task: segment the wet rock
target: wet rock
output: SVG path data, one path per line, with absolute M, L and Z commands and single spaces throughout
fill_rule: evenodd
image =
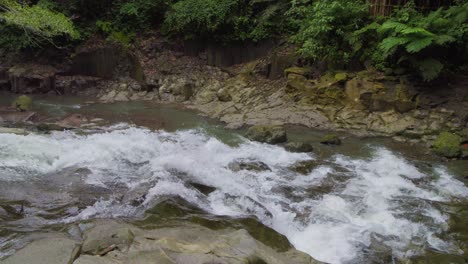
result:
M 195 182 L 189 182 L 189 186 L 190 185 L 205 195 L 208 195 L 213 192 L 216 191 L 216 188 L 214 187 L 199 183 Z
M 79 253 L 79 245 L 74 241 L 65 237 L 60 236 L 54 237 L 53 236 L 32 242 L 24 248 L 20 250 L 13 255 L 2 262 L 4 264 L 24 264 L 28 263 L 41 264 L 71 264 L 75 260 Z
M 460 145 L 462 141 L 461 137 L 457 135 L 447 132 L 442 132 L 437 138 L 433 144 L 432 148 L 436 154 L 449 158 L 454 158 L 458 157 L 461 153 L 461 150 Z
M 56 123 L 59 126 L 63 128 L 78 128 L 80 127 L 88 121 L 87 117 L 81 114 L 71 114 L 62 120 Z
M 291 170 L 300 174 L 307 175 L 315 169 L 318 165 L 317 161 L 313 160 L 309 160 L 305 161 L 302 161 L 297 163 L 290 167 L 290 171 Z
M 285 145 L 285 149 L 291 152 L 311 152 L 313 151 L 313 147 L 311 144 L 302 142 L 290 142 Z
M 32 107 L 32 100 L 29 96 L 23 95 L 15 99 L 12 103 L 12 107 L 18 110 L 19 111 L 29 111 Z
M 224 88 L 220 89 L 217 93 L 217 96 L 219 100 L 219 101 L 224 102 L 228 102 L 232 100 L 232 99 L 231 95 L 230 95 L 228 90 Z
M 36 114 L 37 113 L 28 111 L 24 112 L 10 111 L 4 111 L 0 110 L 0 122 L 15 123 L 22 123 L 34 120 L 35 116 L 36 118 Z
M 14 128 L 4 127 L 0 127 L 0 134 L 11 134 L 22 135 L 26 135 L 30 133 L 24 129 L 20 128 Z
M 130 249 L 130 263 L 147 263 L 148 260 L 156 259 L 164 261 L 160 263 L 269 263 L 275 264 L 286 263 L 318 263 L 305 254 L 295 250 L 290 250 L 284 253 L 280 253 L 268 247 L 254 239 L 246 230 L 234 230 L 230 229 L 213 231 L 207 228 L 194 225 L 188 225 L 175 228 L 164 228 L 153 230 L 146 232 L 145 236 L 137 236 L 134 243 Z
M 109 258 L 101 256 L 81 255 L 80 257 L 73 262 L 73 264 L 123 264 L 122 262 Z M 158 263 L 160 262 L 156 262 L 154 263 Z M 149 263 L 151 262 L 146 262 Z
M 408 112 L 412 110 L 416 107 L 414 103 L 409 101 L 397 101 L 394 103 L 394 107 L 396 111 L 400 113 L 404 113 Z
M 114 245 L 122 251 L 126 251 L 133 241 L 134 237 L 131 226 L 124 224 L 120 224 L 115 222 L 111 222 L 105 225 L 99 225 L 85 232 L 84 237 L 84 241 L 82 247 L 82 252 L 88 254 L 92 254 L 96 255 L 113 245 Z
M 341 145 L 341 141 L 339 137 L 336 135 L 332 134 L 328 134 L 326 135 L 320 139 L 320 143 L 322 144 L 329 145 Z
M 283 143 L 287 141 L 287 136 L 286 131 L 283 126 L 261 125 L 257 125 L 249 128 L 246 135 L 250 140 L 257 141 L 270 144 L 274 144 Z
M 289 93 L 300 92 L 304 92 L 308 90 L 312 89 L 312 85 L 307 79 L 307 78 L 302 75 L 292 73 L 288 75 L 288 80 L 286 88 L 286 92 Z
M 238 160 L 240 161 L 235 161 L 228 164 L 228 168 L 233 171 L 236 172 L 243 170 L 254 171 L 258 172 L 265 171 L 271 171 L 271 169 L 265 163 L 258 161 L 254 161 Z
M 311 69 L 310 68 L 302 67 L 292 67 L 284 70 L 284 74 L 287 78 L 289 75 L 290 74 L 295 74 L 305 76 L 311 73 Z
M 36 126 L 37 129 L 42 132 L 60 131 L 67 129 L 55 123 L 41 123 Z
M 8 74 L 11 85 L 11 91 L 17 93 L 21 93 L 25 94 L 30 93 L 46 93 L 50 91 L 55 91 L 55 75 L 57 71 L 56 69 L 52 67 L 47 65 L 29 64 L 22 64 L 13 66 L 9 69 Z
M 89 76 L 75 75 L 71 76 L 56 76 L 56 90 L 61 94 L 77 94 L 88 93 L 91 88 L 97 87 L 101 78 Z

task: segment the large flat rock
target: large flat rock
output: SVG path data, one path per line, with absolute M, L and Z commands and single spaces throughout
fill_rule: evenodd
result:
M 20 250 L 10 257 L 1 262 L 3 264 L 52 264 L 68 264 L 73 263 L 73 261 L 79 253 L 79 245 L 73 240 L 63 237 L 57 236 L 59 237 L 53 237 L 37 240 L 27 245 L 27 246 Z

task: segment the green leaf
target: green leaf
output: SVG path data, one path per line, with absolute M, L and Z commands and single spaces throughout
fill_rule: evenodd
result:
M 428 59 L 421 60 L 417 62 L 417 65 L 421 75 L 423 77 L 424 81 L 430 81 L 438 77 L 444 66 L 440 61 L 432 58 L 428 58 Z
M 425 38 L 414 40 L 408 43 L 405 47 L 407 52 L 412 53 L 416 53 L 427 47 L 432 44 L 433 39 L 432 37 L 429 37 Z

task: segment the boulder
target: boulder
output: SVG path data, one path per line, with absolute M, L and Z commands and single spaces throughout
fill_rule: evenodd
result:
M 442 132 L 437 138 L 433 144 L 432 147 L 435 153 L 442 156 L 449 158 L 455 158 L 461 155 L 461 149 L 460 145 L 462 141 L 461 137 L 457 135 L 447 132 Z
M 12 106 L 13 107 L 19 111 L 27 111 L 31 109 L 32 107 L 32 100 L 29 96 L 23 95 L 21 95 L 13 101 Z
M 401 113 L 405 113 L 410 111 L 416 108 L 416 104 L 410 101 L 395 101 L 394 103 L 394 107 L 397 112 Z
M 348 78 L 348 74 L 344 72 L 338 72 L 340 73 L 336 73 L 334 77 L 337 82 L 343 82 L 347 80 Z
M 283 143 L 287 141 L 287 136 L 285 128 L 281 126 L 265 125 L 257 125 L 249 128 L 246 135 L 250 140 L 266 143 L 270 144 L 274 144 Z
M 34 241 L 8 258 L 1 262 L 4 264 L 24 264 L 28 263 L 41 264 L 71 264 L 75 260 L 79 253 L 79 245 L 74 241 L 63 236 L 51 237 L 46 238 Z
M 294 93 L 298 92 L 302 93 L 308 91 L 310 91 L 313 87 L 313 86 L 307 79 L 307 78 L 302 75 L 291 73 L 290 75 L 289 73 L 285 91 L 288 93 Z
M 11 91 L 17 93 L 21 93 L 25 94 L 32 93 L 46 93 L 50 91 L 55 91 L 55 77 L 57 70 L 52 67 L 47 65 L 29 64 L 20 64 L 16 65 L 9 69 L 8 74 L 11 85 Z
M 311 144 L 302 142 L 290 142 L 285 145 L 285 149 L 291 152 L 311 152 L 313 151 L 313 147 Z
M 88 121 L 87 117 L 81 114 L 71 114 L 62 120 L 56 123 L 59 126 L 63 128 L 76 128 L 81 127 L 84 123 L 88 122 Z
M 299 75 L 306 76 L 311 73 L 311 69 L 310 68 L 302 67 L 291 67 L 286 69 L 285 68 L 284 73 L 287 78 L 289 75 L 290 74 L 295 74 Z
M 317 161 L 313 160 L 305 160 L 307 161 L 302 161 L 298 162 L 289 168 L 291 170 L 300 174 L 306 175 L 310 173 L 314 169 L 315 169 L 318 165 Z
M 265 163 L 258 161 L 238 160 L 239 161 L 235 161 L 228 164 L 228 168 L 233 171 L 235 172 L 243 170 L 253 171 L 257 172 L 266 171 L 271 171 L 271 169 Z
M 106 225 L 98 225 L 84 233 L 84 241 L 82 247 L 82 251 L 83 253 L 96 255 L 107 249 L 113 245 L 121 251 L 126 251 L 133 241 L 134 237 L 134 234 L 131 226 L 124 224 L 120 224 L 115 222 L 111 222 Z
M 321 144 L 330 145 L 341 145 L 341 141 L 339 137 L 336 135 L 332 134 L 328 134 L 321 138 L 320 142 Z
M 217 93 L 218 100 L 222 102 L 228 102 L 232 100 L 232 98 L 229 92 L 226 88 L 221 88 Z
M 36 117 L 36 113 L 35 112 L 27 111 L 23 112 L 11 111 L 5 110 L 7 111 L 1 111 L 0 109 L 0 122 L 17 123 L 21 123 L 31 121 Z

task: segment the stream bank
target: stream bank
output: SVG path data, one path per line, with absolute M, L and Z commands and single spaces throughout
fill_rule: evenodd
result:
M 252 61 L 220 68 L 208 65 L 207 54 L 203 50 L 189 57 L 182 51 L 171 49 L 170 44 L 156 37 L 141 40 L 133 52 L 116 47 L 100 46 L 79 50 L 71 63 L 54 67 L 37 64 L 18 64 L 12 67 L 0 69 L 0 80 L 8 90 L 19 93 L 32 93 L 37 92 L 84 95 L 95 97 L 97 101 L 104 103 L 135 101 L 148 101 L 156 103 L 180 104 L 188 108 L 195 109 L 207 116 L 221 120 L 229 128 L 237 128 L 254 125 L 300 125 L 305 127 L 349 133 L 359 136 L 386 136 L 398 141 L 412 144 L 423 143 L 428 147 L 433 146 L 438 136 L 445 132 L 455 134 L 460 144 L 457 156 L 464 159 L 468 153 L 465 146 L 468 139 L 467 121 L 468 117 L 468 80 L 466 76 L 460 76 L 434 84 L 427 85 L 413 82 L 406 77 L 387 76 L 369 69 L 359 72 L 327 72 L 317 76 L 317 69 L 298 67 L 299 61 L 291 51 L 286 48 L 277 47 L 264 56 Z

